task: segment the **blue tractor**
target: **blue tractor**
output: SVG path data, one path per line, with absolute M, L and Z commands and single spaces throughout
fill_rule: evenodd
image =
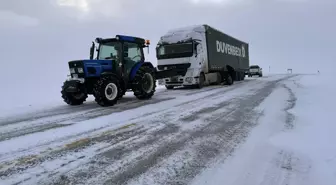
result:
M 177 75 L 184 75 L 188 69 L 172 69 L 158 72 L 154 66 L 149 62 L 145 62 L 145 60 L 143 48 L 149 47 L 149 40 L 136 37 L 120 35 L 116 35 L 116 38 L 106 38 L 108 39 L 96 38 L 90 49 L 90 59 L 80 60 L 76 60 L 68 62 L 70 70 L 70 78 L 64 82 L 61 92 L 64 102 L 70 105 L 79 105 L 83 103 L 89 95 L 93 95 L 97 103 L 102 106 L 112 106 L 116 104 L 118 100 L 125 94 L 127 90 L 132 90 L 137 98 L 142 100 L 151 98 L 154 94 L 156 86 L 156 79 L 161 78 L 165 78 Z

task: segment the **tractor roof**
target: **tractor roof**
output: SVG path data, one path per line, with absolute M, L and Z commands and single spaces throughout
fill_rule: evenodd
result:
M 114 38 L 98 38 L 95 40 L 99 43 L 103 43 L 117 41 L 124 41 L 137 43 L 141 44 L 145 44 L 146 43 L 147 45 L 147 41 L 148 43 L 150 42 L 146 40 L 142 38 L 130 36 L 122 35 L 116 35 L 116 37 Z

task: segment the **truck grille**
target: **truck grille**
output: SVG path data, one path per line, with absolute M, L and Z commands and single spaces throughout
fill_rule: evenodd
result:
M 167 70 L 165 69 L 166 67 L 168 71 L 168 69 L 172 69 L 179 68 L 179 69 L 183 68 L 185 69 L 190 67 L 192 65 L 189 63 L 185 63 L 183 64 L 175 64 L 163 65 L 159 65 L 156 67 L 160 70 Z

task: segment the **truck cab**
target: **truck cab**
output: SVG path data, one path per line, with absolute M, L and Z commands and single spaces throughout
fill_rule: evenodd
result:
M 178 68 L 183 68 L 187 69 L 185 75 L 181 75 L 168 78 L 160 79 L 159 81 L 159 85 L 165 85 L 167 89 L 171 89 L 175 86 L 185 86 L 198 85 L 203 79 L 202 85 L 206 77 L 200 75 L 207 71 L 207 66 L 205 62 L 206 58 L 206 43 L 203 29 L 203 34 L 194 29 L 182 28 L 183 29 L 174 30 L 170 31 L 166 34 L 160 38 L 156 48 L 156 54 L 158 66 L 157 65 L 158 70 L 164 70 Z

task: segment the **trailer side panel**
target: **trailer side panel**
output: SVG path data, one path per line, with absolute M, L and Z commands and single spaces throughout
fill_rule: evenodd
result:
M 216 71 L 226 69 L 227 64 L 232 67 L 237 71 L 243 71 L 249 68 L 249 45 L 246 43 L 232 37 L 213 28 L 205 24 L 206 30 L 208 61 L 209 71 Z

